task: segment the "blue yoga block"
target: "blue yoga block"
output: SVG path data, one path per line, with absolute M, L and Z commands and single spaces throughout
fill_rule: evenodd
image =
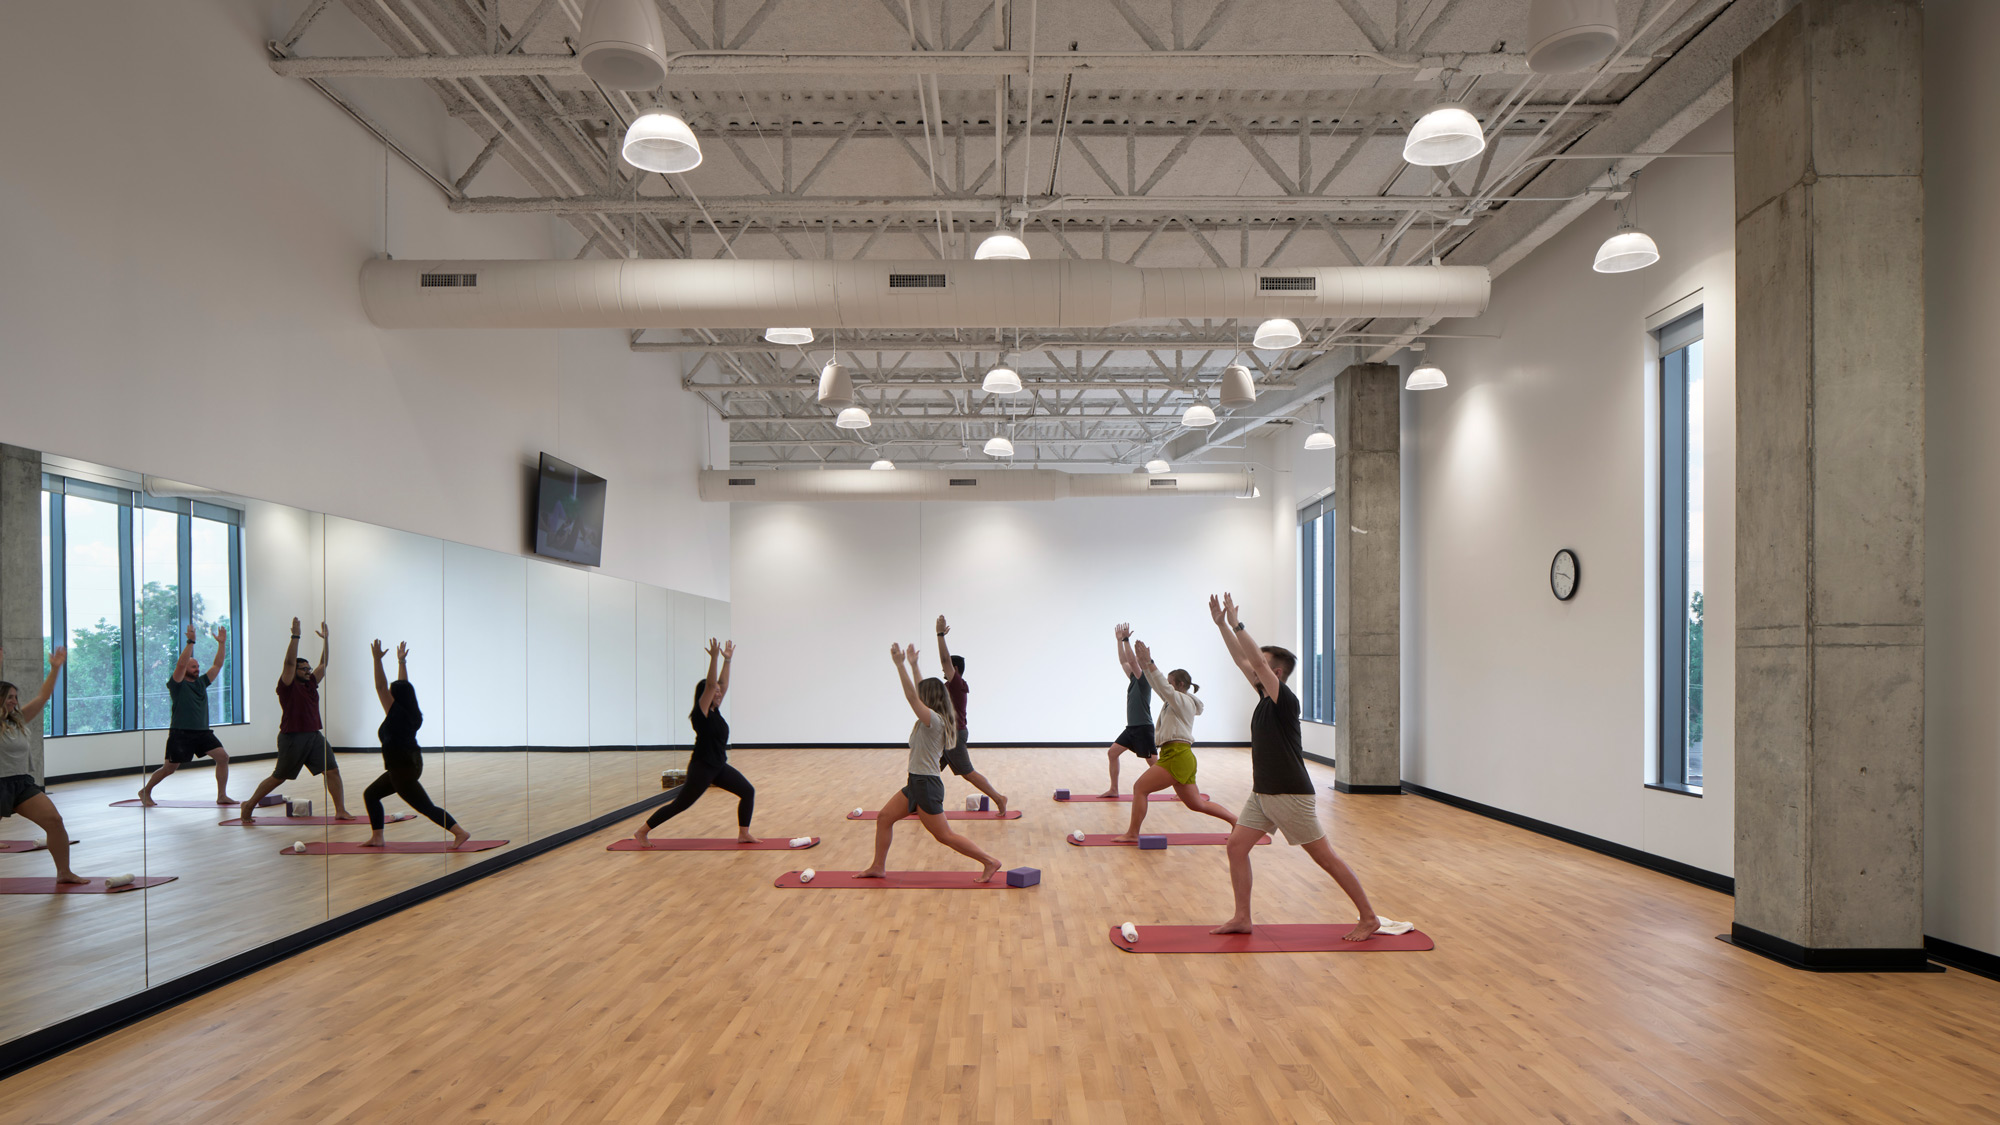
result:
M 1024 887 L 1038 885 L 1040 881 L 1041 873 L 1038 869 L 1026 867 L 1009 870 L 1006 874 L 1006 879 L 1008 887 Z
M 1167 837 L 1163 835 L 1154 835 L 1142 834 L 1138 836 L 1137 845 L 1140 850 L 1165 850 L 1168 845 Z
M 979 798 L 979 811 L 991 811 L 990 799 L 984 795 Z
M 1055 800 L 1062 801 L 1066 801 L 1070 799 L 1070 791 L 1067 789 L 1056 789 L 1054 796 Z

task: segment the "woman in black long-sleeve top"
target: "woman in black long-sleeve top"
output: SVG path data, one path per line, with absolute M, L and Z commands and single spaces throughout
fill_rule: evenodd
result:
M 386 651 L 379 639 L 371 642 L 375 686 L 386 715 L 378 730 L 385 772 L 366 788 L 363 797 L 373 833 L 364 846 L 383 847 L 385 815 L 383 799 L 394 792 L 413 809 L 452 833 L 454 850 L 466 842 L 471 836 L 447 811 L 433 803 L 419 780 L 424 768 L 416 733 L 424 721 L 414 688 L 407 678 L 407 643 L 397 644 L 398 673 L 395 682 L 386 680 L 382 663 Z

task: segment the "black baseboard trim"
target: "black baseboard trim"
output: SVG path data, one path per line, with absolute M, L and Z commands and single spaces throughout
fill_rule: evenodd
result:
M 69 1018 L 0 1045 L 0 1078 L 6 1077 L 361 927 L 550 851 L 671 800 L 679 792 L 677 787 L 395 894 L 96 1009 Z
M 1422 786 L 1405 780 L 1401 786 L 1403 790 L 1520 828 L 1664 874 L 1710 889 L 1734 895 L 1735 878 L 1581 832 Z
M 692 751 L 691 744 L 678 744 L 563 746 L 517 745 L 423 747 L 425 754 L 490 753 L 555 753 Z M 120 776 L 148 774 L 159 767 L 156 763 L 49 776 L 45 780 L 46 785 L 95 780 Z M 276 750 L 255 752 L 230 753 L 231 765 L 274 760 L 277 756 Z M 354 755 L 380 753 L 380 746 L 334 746 L 334 753 Z M 199 757 L 195 762 L 181 766 L 182 771 L 211 767 L 213 761 Z
M 1366 795 L 1400 795 L 1404 792 L 1403 785 L 1356 785 L 1336 780 L 1333 786 L 1335 791 L 1343 794 Z
M 43 784 L 48 785 L 94 780 L 122 776 L 136 776 L 149 774 L 159 768 L 160 763 L 156 763 L 47 776 Z M 232 764 L 274 760 L 277 756 L 275 751 L 251 753 L 230 753 L 230 760 Z M 183 765 L 180 772 L 200 768 L 213 767 L 212 759 L 200 758 L 194 762 Z
M 1335 767 L 1337 763 L 1335 759 L 1331 757 L 1322 756 L 1308 751 L 1302 751 L 1302 756 L 1307 760 L 1330 767 Z
M 731 743 L 730 750 L 786 750 L 857 749 L 861 750 L 890 749 L 908 750 L 907 742 L 861 742 L 819 743 L 789 742 L 785 743 Z M 975 738 L 968 741 L 970 749 L 1108 749 L 1110 742 L 1032 742 L 988 741 Z M 1229 748 L 1248 749 L 1251 743 L 1245 742 L 1204 742 L 1196 744 L 1196 748 Z
M 1947 966 L 1996 980 L 2000 980 L 2000 956 L 1927 935 L 1924 940 L 1924 947 L 1931 959 Z
M 1931 964 L 1926 948 L 1809 948 L 1734 922 L 1729 934 L 1717 935 L 1718 940 L 1796 969 L 1830 973 L 1932 973 L 1945 971 L 1943 966 Z

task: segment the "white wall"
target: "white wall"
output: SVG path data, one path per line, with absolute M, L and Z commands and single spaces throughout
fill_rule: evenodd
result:
M 918 644 L 925 673 L 938 672 L 933 624 L 940 612 L 950 617 L 952 651 L 966 657 L 973 742 L 1112 742 L 1124 725 L 1124 680 L 1116 661 L 1113 626 L 1129 620 L 1163 667 L 1185 666 L 1203 686 L 1207 712 L 1195 729 L 1201 742 L 1245 742 L 1252 694 L 1229 661 L 1206 610 L 1208 594 L 1231 589 L 1245 604 L 1244 619 L 1266 644 L 1291 640 L 1290 571 L 1275 540 L 1272 489 L 1262 499 L 1178 498 L 1002 503 L 739 503 L 732 519 L 732 604 L 738 653 L 733 690 L 735 739 L 748 743 L 900 743 L 912 724 L 886 650 L 891 642 Z M 1273 599 L 1274 575 L 1283 567 L 1282 600 Z
M 1734 249 L 1732 172 L 1729 160 L 1657 160 L 1638 180 L 1639 218 L 1661 247 L 1662 262 L 1636 273 L 1608 277 L 1591 272 L 1592 253 L 1617 224 L 1606 205 L 1587 214 L 1497 281 L 1486 316 L 1443 323 L 1442 332 L 1501 333 L 1497 341 L 1442 341 L 1431 348 L 1452 383 L 1446 390 L 1405 395 L 1405 778 L 1423 785 L 1722 873 L 1733 872 Z M 1653 426 L 1645 318 L 1700 289 L 1706 312 L 1706 796 L 1697 798 L 1646 789 L 1648 709 L 1649 427 Z M 1565 605 L 1550 594 L 1546 571 L 1561 546 L 1577 550 L 1583 573 L 1579 594 Z M 1728 150 L 1733 139 L 1726 111 L 1684 139 L 1681 151 Z
M 1926 83 L 1927 508 L 1925 934 L 2000 955 L 2000 710 L 2000 482 L 2000 385 L 1994 378 L 1992 357 L 2000 346 L 1994 311 L 2000 307 L 2000 218 L 1993 209 L 1991 185 L 2000 179 L 2000 76 L 1992 66 L 1991 47 L 2000 40 L 2000 8 L 1983 0 L 1931 0 L 1925 5 Z
M 272 75 L 264 42 L 285 33 L 299 0 L 189 0 L 176 4 L 87 3 L 10 6 L 0 98 L 13 105 L 41 104 L 61 88 L 61 113 L 11 113 L 1 120 L 0 336 L 8 345 L 0 440 L 510 554 L 526 549 L 528 466 L 545 449 L 610 479 L 603 574 L 727 598 L 728 508 L 698 503 L 694 480 L 711 444 L 707 408 L 679 388 L 674 357 L 631 354 L 618 331 L 377 331 L 360 310 L 357 275 L 373 255 L 513 258 L 570 255 L 581 242 L 566 225 L 542 217 L 453 215 L 433 187 L 305 83 Z M 480 145 L 419 82 L 341 83 L 434 170 L 455 177 Z M 383 53 L 340 4 L 330 5 L 299 47 L 304 53 Z M 476 187 L 501 194 L 532 194 L 496 159 Z M 89 44 L 94 67 L 113 82 L 75 82 L 74 55 L 55 44 Z

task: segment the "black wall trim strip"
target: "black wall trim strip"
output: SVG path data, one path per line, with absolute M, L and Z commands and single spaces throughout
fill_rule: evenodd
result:
M 1943 967 L 1931 965 L 1925 948 L 1809 948 L 1737 923 L 1732 925 L 1731 933 L 1718 936 L 1718 940 L 1766 957 L 1793 968 L 1817 972 L 1860 972 L 1864 973 L 1943 972 Z
M 1302 756 L 1307 760 L 1330 767 L 1336 767 L 1336 760 L 1331 757 L 1322 756 L 1308 751 L 1302 751 Z
M 629 751 L 633 752 L 692 751 L 691 744 L 678 744 L 564 746 L 518 745 L 423 747 L 425 754 L 483 753 L 496 752 L 574 753 Z M 149 773 L 158 767 L 158 761 L 147 764 L 50 776 L 44 782 L 49 785 Z M 249 752 L 240 753 L 232 751 L 229 758 L 232 764 L 274 760 L 277 756 L 275 751 Z M 360 754 L 379 753 L 380 746 L 334 746 L 334 752 L 341 754 Z M 212 760 L 202 758 L 182 767 L 183 771 L 213 766 Z
M 2000 981 L 2000 956 L 1954 943 L 1940 938 L 1926 936 L 1924 940 L 1926 951 L 1932 959 L 1948 966 Z
M 755 750 L 820 749 L 907 749 L 907 742 L 842 742 L 812 743 L 790 742 L 786 743 L 732 743 L 730 749 Z M 1072 748 L 1107 749 L 1112 744 L 1108 741 L 1074 742 L 1029 742 L 989 741 L 973 737 L 968 742 L 969 749 L 1068 749 Z M 1249 748 L 1250 744 L 1245 742 L 1198 742 L 1195 748 Z
M 96 1009 L 72 1017 L 0 1045 L 0 1079 L 9 1076 L 90 1041 L 366 925 L 550 851 L 669 801 L 678 793 L 678 788 L 653 796 L 398 893 Z
M 1705 870 L 1692 865 L 1550 823 L 1415 784 L 1405 780 L 1401 786 L 1403 790 L 1552 838 L 1727 894 L 1734 894 L 1735 882 L 1733 877 Z
M 1336 781 L 1333 787 L 1338 793 L 1361 795 L 1399 795 L 1404 792 L 1403 785 L 1357 785 Z

